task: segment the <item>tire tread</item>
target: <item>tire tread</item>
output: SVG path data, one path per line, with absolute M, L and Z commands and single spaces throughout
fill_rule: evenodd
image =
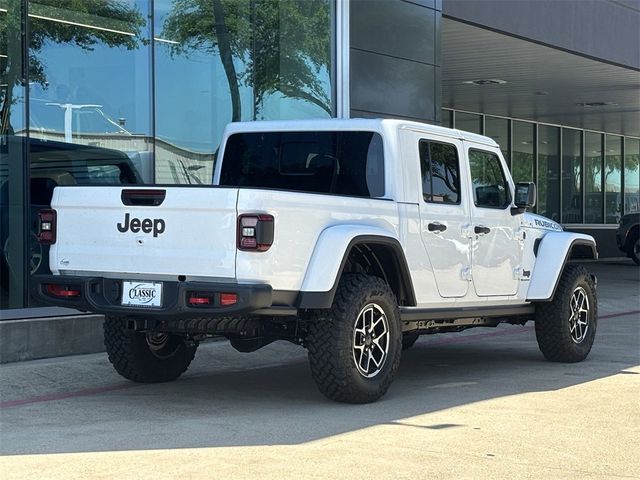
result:
M 545 358 L 549 361 L 571 363 L 582 361 L 590 352 L 597 324 L 597 303 L 595 285 L 593 280 L 583 265 L 567 264 L 564 269 L 559 280 L 553 300 L 549 302 L 541 302 L 536 305 L 535 331 L 539 347 Z M 581 279 L 585 280 L 594 300 L 591 308 L 593 312 L 589 327 L 591 331 L 587 340 L 586 348 L 579 348 L 573 342 L 564 323 L 564 317 L 568 302 L 575 286 Z
M 147 346 L 146 351 L 141 343 L 147 341 L 139 337 L 140 333 L 126 330 L 124 317 L 105 316 L 104 327 L 104 343 L 109 360 L 120 375 L 132 381 L 143 383 L 153 383 L 173 381 L 186 371 L 195 356 L 197 347 L 184 345 L 180 346 L 174 355 L 167 359 L 161 359 L 155 358 Z
M 392 362 L 390 371 L 376 387 L 374 391 L 364 391 L 354 382 L 350 381 L 352 365 L 351 350 L 336 347 L 346 335 L 350 338 L 352 326 L 348 316 L 348 310 L 355 304 L 359 305 L 368 296 L 383 296 L 388 298 L 394 306 L 396 319 L 399 319 L 399 311 L 394 294 L 382 279 L 362 274 L 348 274 L 341 279 L 331 309 L 312 311 L 308 337 L 308 355 L 312 375 L 322 393 L 332 400 L 349 403 L 367 403 L 377 400 L 385 394 L 392 382 L 400 362 L 402 335 L 396 335 L 397 347 L 389 350 L 394 352 L 393 358 L 387 358 L 387 362 Z M 389 322 L 395 321 L 389 316 Z

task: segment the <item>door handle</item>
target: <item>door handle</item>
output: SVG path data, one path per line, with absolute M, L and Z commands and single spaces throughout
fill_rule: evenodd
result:
M 438 222 L 428 223 L 428 231 L 436 233 L 440 233 L 446 230 L 447 226 Z
M 478 225 L 474 227 L 474 230 L 475 234 L 482 235 L 484 235 L 490 233 L 490 228 L 484 226 Z

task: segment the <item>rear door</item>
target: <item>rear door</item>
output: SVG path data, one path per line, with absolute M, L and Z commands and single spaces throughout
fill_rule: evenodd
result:
M 122 277 L 133 276 L 141 278 L 188 276 L 227 279 L 235 278 L 236 232 L 236 206 L 238 190 L 233 188 L 206 187 L 132 188 L 91 186 L 87 187 L 57 187 L 51 205 L 57 212 L 57 241 L 51 250 L 50 265 L 52 272 L 72 274 L 113 274 Z
M 501 296 L 516 295 L 519 282 L 519 268 L 523 251 L 523 239 L 520 235 L 519 216 L 511 214 L 512 198 L 512 191 L 506 172 L 506 166 L 499 155 L 498 148 L 470 146 L 466 143 L 469 166 L 472 205 L 472 269 L 473 285 L 478 296 Z
M 414 141 L 420 161 L 420 187 L 422 194 L 422 200 L 419 204 L 421 236 L 427 254 L 433 269 L 439 294 L 446 298 L 464 297 L 468 293 L 470 264 L 470 241 L 467 230 L 469 222 L 469 205 L 467 196 L 460 187 L 465 182 L 462 178 L 461 161 L 462 143 L 456 139 L 414 133 Z

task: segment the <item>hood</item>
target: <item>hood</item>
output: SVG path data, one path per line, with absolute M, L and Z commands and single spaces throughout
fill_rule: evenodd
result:
M 556 231 L 563 231 L 563 227 L 561 225 L 554 221 L 545 217 L 535 214 L 526 212 L 523 214 L 522 225 L 524 226 L 543 230 Z

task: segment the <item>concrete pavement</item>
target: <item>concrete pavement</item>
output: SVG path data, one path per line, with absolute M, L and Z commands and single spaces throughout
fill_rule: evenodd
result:
M 336 404 L 325 400 L 317 391 L 309 374 L 304 349 L 280 342 L 252 354 L 238 354 L 224 342 L 202 345 L 190 370 L 176 383 L 142 386 L 121 380 L 109 365 L 104 354 L 98 354 L 10 364 L 0 367 L 1 395 L 0 430 L 0 478 L 359 478 L 640 478 L 640 306 L 638 269 L 627 262 L 589 264 L 599 277 L 600 319 L 595 345 L 587 361 L 577 364 L 546 363 L 537 349 L 532 325 L 470 330 L 462 333 L 422 337 L 414 348 L 404 353 L 399 374 L 386 397 L 376 404 L 361 406 Z

